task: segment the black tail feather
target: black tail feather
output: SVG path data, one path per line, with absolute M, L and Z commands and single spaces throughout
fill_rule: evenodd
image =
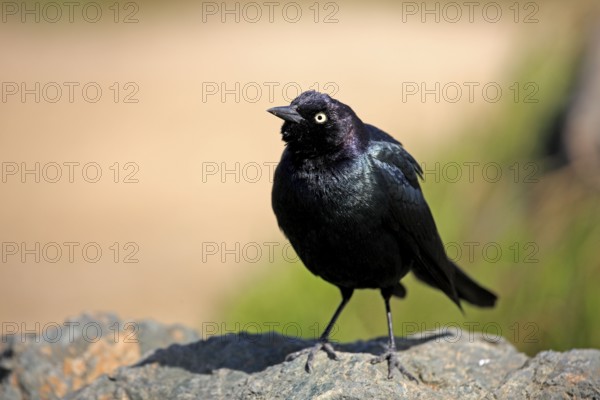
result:
M 462 271 L 457 265 L 450 261 L 450 262 L 455 268 L 455 284 L 458 295 L 460 298 L 474 305 L 481 307 L 493 307 L 497 299 L 496 295 L 478 284 Z
M 481 307 L 493 307 L 497 299 L 496 295 L 478 284 L 464 272 L 452 261 L 448 260 L 448 267 L 452 269 L 450 273 L 451 277 L 449 281 L 445 282 L 440 279 L 434 279 L 434 277 L 426 273 L 427 269 L 421 268 L 413 268 L 413 272 L 417 278 L 433 287 L 441 290 L 463 311 L 460 300 L 464 300 L 471 304 Z M 446 283 L 443 285 L 440 283 Z

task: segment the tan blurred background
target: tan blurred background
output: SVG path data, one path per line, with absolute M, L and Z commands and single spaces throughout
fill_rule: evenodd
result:
M 270 166 L 279 159 L 283 146 L 279 136 L 280 122 L 264 111 L 271 106 L 286 104 L 298 89 L 320 88 L 352 106 L 363 120 L 374 123 L 403 142 L 416 158 L 424 162 L 467 139 L 463 134 L 467 129 L 486 136 L 488 122 L 512 99 L 511 84 L 524 59 L 541 48 L 562 45 L 576 34 L 593 2 L 520 3 L 518 16 L 512 2 L 498 3 L 503 13 L 499 21 L 492 24 L 477 7 L 471 23 L 466 7 L 459 22 L 451 22 L 455 15 L 440 2 L 440 21 L 407 7 L 422 7 L 422 3 L 317 2 L 320 13 L 316 17 L 313 2 L 298 2 L 303 15 L 294 24 L 295 8 L 283 13 L 284 3 L 278 3 L 270 23 L 267 7 L 259 3 L 262 16 L 256 23 L 256 6 L 238 2 L 236 14 L 222 14 L 222 2 L 186 3 L 119 3 L 118 17 L 111 2 L 99 3 L 103 15 L 96 24 L 85 20 L 81 13 L 85 2 L 74 10 L 74 23 L 69 22 L 68 9 L 62 4 L 62 19 L 52 24 L 54 10 L 39 2 L 40 23 L 20 9 L 4 5 L 0 33 L 2 96 L 0 107 L 0 159 L 4 173 L 0 189 L 0 240 L 3 252 L 0 267 L 0 321 L 35 323 L 59 322 L 82 311 L 109 310 L 126 317 L 182 322 L 198 328 L 204 321 L 220 320 L 232 299 L 240 299 L 239 291 L 269 275 L 282 259 L 279 245 L 270 260 L 264 242 L 286 243 L 278 229 L 270 205 Z M 465 96 L 455 103 L 414 96 L 402 100 L 406 82 L 459 82 L 498 83 L 504 90 L 501 102 L 487 102 L 477 89 L 472 103 Z M 23 164 L 31 170 L 39 163 L 39 184 L 34 173 L 21 176 Z M 259 244 L 263 255 L 255 263 L 252 251 L 253 242 Z M 237 254 L 223 253 L 222 242 L 232 249 L 239 243 Z M 56 167 L 61 165 L 62 179 L 53 184 Z M 71 263 L 66 242 L 76 242 Z M 98 102 L 91 102 L 97 87 L 103 90 Z M 62 89 L 62 97 L 54 104 L 56 85 Z M 102 248 L 102 257 L 94 263 L 95 247 Z M 224 168 L 233 169 L 238 162 L 238 173 L 222 174 Z M 94 179 L 97 169 L 103 174 L 96 184 L 85 181 Z M 63 255 L 54 263 L 56 246 L 57 242 Z M 22 97 L 22 83 L 33 92 Z M 233 92 L 223 98 L 222 85 Z M 69 182 L 69 165 L 73 165 L 73 182 Z M 86 258 L 81 248 L 90 243 Z M 71 103 L 68 84 L 74 88 Z M 92 81 L 87 93 L 81 88 Z M 136 263 L 125 262 L 128 254 Z M 236 10 L 232 1 L 225 7 Z

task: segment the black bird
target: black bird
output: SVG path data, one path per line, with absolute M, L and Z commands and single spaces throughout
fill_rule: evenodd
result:
M 330 358 L 338 359 L 328 338 L 334 324 L 356 289 L 371 288 L 380 289 L 386 307 L 389 338 L 388 349 L 384 354 L 374 359 L 373 363 L 388 361 L 388 378 L 396 367 L 411 380 L 417 380 L 401 366 L 397 358 L 390 307 L 390 296 L 405 297 L 406 291 L 400 280 L 411 270 L 418 279 L 444 292 L 462 310 L 460 300 L 482 307 L 493 307 L 497 296 L 478 285 L 448 259 L 433 218 L 419 185 L 423 170 L 398 141 L 376 127 L 362 122 L 350 107 L 325 94 L 314 91 L 308 91 L 301 94 L 287 106 L 271 108 L 267 111 L 284 120 L 281 131 L 286 147 L 275 172 L 272 196 L 272 206 L 280 227 L 307 268 L 341 290 L 342 300 L 316 345 L 308 351 L 306 369 L 309 373 L 315 353 L 323 349 Z M 295 359 L 301 351 L 290 356 Z

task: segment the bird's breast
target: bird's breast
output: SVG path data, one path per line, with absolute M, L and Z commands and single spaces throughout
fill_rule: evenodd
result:
M 346 169 L 312 171 L 311 173 L 295 170 L 280 170 L 276 173 L 273 191 L 273 206 L 279 225 L 308 269 L 328 281 L 340 286 L 353 287 L 377 287 L 381 284 L 394 284 L 404 272 L 401 267 L 400 255 L 395 239 L 382 230 L 383 218 L 386 206 L 383 191 L 379 190 L 375 175 L 370 173 L 368 165 L 359 163 L 351 165 Z M 277 168 L 286 168 L 285 164 Z M 380 262 L 374 263 L 377 258 Z
M 347 236 L 354 239 L 359 232 L 367 232 L 381 224 L 380 212 L 385 208 L 385 200 L 381 190 L 377 190 L 377 181 L 369 169 L 369 164 L 359 159 L 335 169 L 304 170 L 293 168 L 283 162 L 279 165 L 275 175 L 272 200 L 273 208 L 281 228 L 290 239 L 311 236 L 325 241 L 324 235 L 330 238 L 340 238 Z M 353 236 L 346 235 L 350 231 L 358 232 Z

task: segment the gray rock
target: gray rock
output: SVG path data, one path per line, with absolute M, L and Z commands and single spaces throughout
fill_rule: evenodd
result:
M 38 334 L 21 335 L 21 332 L 2 337 L 0 341 L 0 400 L 41 399 L 59 399 L 93 382 L 104 374 L 109 373 L 121 366 L 133 364 L 154 350 L 175 343 L 186 343 L 198 340 L 198 336 L 194 330 L 180 326 L 167 326 L 151 321 L 123 321 L 111 314 L 97 314 L 93 315 L 83 315 L 60 324 L 46 324 L 35 329 Z
M 522 367 L 508 374 L 505 380 L 494 393 L 497 398 L 507 399 L 511 398 L 544 399 L 600 399 L 600 352 L 596 350 L 573 350 L 563 353 L 548 351 L 541 352 Z
M 275 333 L 258 335 L 245 333 L 216 336 L 198 341 L 195 332 L 182 327 L 164 326 L 151 321 L 138 322 L 135 346 L 114 340 L 113 330 L 94 343 L 82 339 L 82 330 L 77 338 L 67 343 L 62 342 L 3 340 L 2 355 L 0 359 L 0 399 L 55 399 L 63 396 L 67 399 L 330 399 L 500 399 L 600 399 L 600 350 L 573 350 L 565 353 L 543 352 L 530 359 L 501 338 L 491 338 L 458 330 L 436 331 L 398 339 L 399 357 L 405 368 L 419 379 L 419 385 L 397 373 L 393 380 L 387 380 L 386 363 L 372 365 L 369 361 L 382 352 L 386 338 L 335 345 L 340 361 L 329 360 L 324 353 L 316 355 L 313 374 L 304 372 L 305 356 L 285 362 L 286 354 L 311 346 L 315 342 L 287 337 Z M 80 323 L 97 321 L 104 330 L 115 324 L 125 325 L 113 316 L 102 316 L 77 318 Z

